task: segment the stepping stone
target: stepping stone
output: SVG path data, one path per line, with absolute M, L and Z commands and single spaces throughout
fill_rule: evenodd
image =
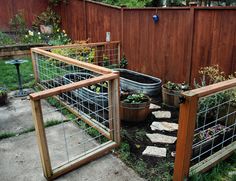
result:
M 149 109 L 152 109 L 150 110 L 154 109 L 158 109 L 162 108 L 158 105 L 154 104 L 151 103 Z
M 161 148 L 153 146 L 147 146 L 146 148 L 142 153 L 142 155 L 152 156 L 159 157 L 166 157 L 167 152 L 166 148 Z
M 157 118 L 171 118 L 171 112 L 169 111 L 156 111 L 151 113 Z
M 155 134 L 146 134 L 146 135 L 152 142 L 153 143 L 162 143 L 171 144 L 175 143 L 175 142 L 177 139 L 177 137 L 169 136 L 157 133 L 153 133 Z
M 153 122 L 150 127 L 151 127 L 152 130 L 155 131 L 153 130 L 168 131 L 174 131 L 178 130 L 178 124 L 174 123 L 164 122 Z
M 174 150 L 172 153 L 171 151 L 171 156 L 174 157 L 176 156 L 176 152 Z

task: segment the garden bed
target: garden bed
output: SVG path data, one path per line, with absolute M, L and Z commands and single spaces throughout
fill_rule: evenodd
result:
M 48 45 L 44 43 L 39 43 L 41 44 L 16 44 L 12 45 L 0 46 L 0 57 L 14 57 L 21 56 L 30 55 L 30 49 L 34 47 L 40 47 Z
M 159 133 L 171 136 L 177 136 L 177 131 L 172 132 L 162 131 L 151 131 L 150 125 L 155 121 L 166 121 L 176 123 L 178 122 L 178 111 L 174 109 L 168 108 L 162 108 L 162 110 L 171 111 L 172 117 L 171 119 L 159 119 L 155 118 L 151 113 L 148 117 L 144 122 L 138 123 L 132 123 L 122 122 L 122 129 L 121 133 L 122 137 L 122 143 L 120 147 L 116 152 L 117 156 L 129 166 L 135 170 L 139 175 L 146 179 L 151 181 L 154 180 L 171 180 L 173 173 L 174 161 L 174 157 L 171 156 L 171 152 L 175 151 L 175 144 L 167 144 L 155 143 L 155 144 L 150 141 L 146 135 L 146 133 Z M 167 148 L 167 157 L 165 158 L 149 156 L 142 155 L 142 151 L 143 152 L 147 146 L 152 146 L 163 147 Z

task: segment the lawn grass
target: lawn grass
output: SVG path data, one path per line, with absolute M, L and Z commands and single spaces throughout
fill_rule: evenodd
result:
M 15 65 L 5 64 L 5 60 L 6 61 L 10 59 L 0 59 L 0 70 L 1 74 L 0 79 L 0 87 L 5 87 L 9 90 L 17 90 L 18 88 L 18 82 L 17 75 Z M 25 88 L 29 88 L 33 86 L 34 84 L 34 80 L 32 63 L 31 59 L 28 57 L 26 57 L 21 59 L 25 59 L 30 61 L 29 62 L 21 64 L 20 66 L 20 70 L 22 79 L 24 89 Z

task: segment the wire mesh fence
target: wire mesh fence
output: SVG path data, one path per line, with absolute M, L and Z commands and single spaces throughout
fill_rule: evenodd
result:
M 173 180 L 183 180 L 196 173 L 207 171 L 215 165 L 221 160 L 227 158 L 236 148 L 236 78 L 207 86 L 192 90 L 182 93 L 183 102 L 180 107 L 179 122 L 179 126 L 177 139 L 175 163 Z
M 226 146 L 230 144 L 236 140 L 236 88 L 232 88 L 234 89 L 227 90 L 210 95 L 205 97 L 201 97 L 198 102 L 198 109 L 194 134 L 193 146 L 192 147 L 193 150 L 191 162 L 192 165 L 198 163 L 204 159 L 212 155 Z
M 66 46 L 56 47 L 52 47 L 47 50 L 47 51 L 60 55 L 75 59 L 76 60 L 93 64 L 112 69 L 113 68 L 119 68 L 120 64 L 120 50 L 119 43 L 115 42 L 110 42 L 112 43 L 90 44 L 79 44 Z
M 59 171 L 66 166 L 72 168 L 76 160 L 80 163 L 84 163 L 84 160 L 88 160 L 96 157 L 96 155 L 107 152 L 107 149 L 113 148 L 119 144 L 119 120 L 118 99 L 119 85 L 118 80 L 119 76 L 108 69 L 93 65 L 88 62 L 81 64 L 74 61 L 72 65 L 66 57 L 56 57 L 51 52 L 40 49 L 34 49 L 32 52 L 34 64 L 34 69 L 35 75 L 39 88 L 44 90 L 31 95 L 32 105 L 35 119 L 36 131 L 38 131 L 39 147 L 46 148 L 41 150 L 41 155 L 43 162 L 43 169 L 45 166 L 44 172 L 47 178 L 51 178 L 57 171 L 60 175 L 65 171 Z M 40 127 L 42 121 L 47 122 L 46 118 L 53 122 L 59 125 L 46 129 Z M 42 101 L 47 102 L 47 104 L 41 104 Z M 48 106 L 54 108 L 49 111 Z M 109 55 L 111 58 L 113 55 Z M 72 53 L 70 56 L 73 57 Z

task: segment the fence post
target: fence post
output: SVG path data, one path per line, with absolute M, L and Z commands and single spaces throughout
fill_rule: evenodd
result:
M 43 169 L 44 175 L 46 178 L 50 178 L 53 174 L 50 160 L 48 148 L 45 132 L 43 121 L 43 117 L 42 112 L 40 100 L 31 100 L 32 111 L 36 134 L 37 138 L 37 142 L 39 147 L 40 156 Z
M 185 102 L 180 106 L 179 125 L 177 140 L 176 150 L 176 154 L 174 168 L 174 175 L 173 180 L 176 181 L 183 181 L 187 176 L 188 178 L 190 164 L 190 160 L 192 155 L 192 145 L 193 141 L 194 133 L 198 103 L 198 98 L 196 95 L 192 96 L 187 95 L 189 94 L 184 94 L 185 98 Z
M 119 99 L 120 95 L 119 78 L 117 78 L 111 81 L 111 93 L 112 101 L 111 99 L 112 105 L 112 123 L 114 131 L 114 138 L 113 136 L 114 141 L 118 144 L 120 144 L 120 118 Z M 119 72 L 117 71 L 112 72 L 119 75 Z
M 31 50 L 31 54 L 33 67 L 34 75 L 36 83 L 39 83 L 39 79 L 38 64 L 38 54 L 37 54 Z
M 188 83 L 191 84 L 192 74 L 192 67 L 193 69 L 192 65 L 193 53 L 194 42 L 194 38 L 195 28 L 194 30 L 195 24 L 195 9 L 194 7 L 196 6 L 191 5 L 191 2 L 190 4 L 190 23 L 189 28 L 190 26 L 190 32 L 189 30 L 190 34 L 190 38 L 189 40 L 190 44 L 188 52 L 188 56 L 190 56 L 186 59 L 189 60 L 189 65 L 186 67 L 189 67 L 188 74 Z
M 123 56 L 124 52 L 123 52 L 124 38 L 124 26 L 123 28 L 124 24 L 124 8 L 127 7 L 123 5 L 122 7 L 121 5 L 121 26 L 120 24 L 121 30 L 121 39 L 120 44 L 121 48 L 120 52 L 121 58 Z

